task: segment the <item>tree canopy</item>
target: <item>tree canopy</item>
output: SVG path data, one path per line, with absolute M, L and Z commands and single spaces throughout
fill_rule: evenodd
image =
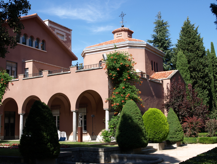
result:
M 9 52 L 8 47 L 13 48 L 17 45 L 16 40 L 16 35 L 10 35 L 9 32 L 8 27 L 12 29 L 15 34 L 19 34 L 24 27 L 22 23 L 20 22 L 20 18 L 22 14 L 27 14 L 31 7 L 30 3 L 26 0 L 8 0 L 7 2 L 1 1 L 0 2 L 0 31 L 1 35 L 0 40 L 0 57 L 5 58 L 6 53 L 8 53 Z

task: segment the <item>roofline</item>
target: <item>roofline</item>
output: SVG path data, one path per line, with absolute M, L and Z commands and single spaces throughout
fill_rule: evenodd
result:
M 143 47 L 155 52 L 157 52 L 158 55 L 163 58 L 165 54 L 166 53 L 164 53 L 156 48 L 148 44 L 144 41 L 143 42 L 135 41 L 124 41 L 126 42 L 121 42 L 117 43 L 104 45 L 98 46 L 87 48 L 85 48 L 82 52 L 81 56 L 82 56 L 83 58 L 86 53 L 91 53 L 96 52 L 103 51 L 111 49 L 114 49 L 114 44 L 115 44 L 117 48 L 130 47 Z
M 51 33 L 52 33 L 53 37 L 59 42 L 61 46 L 63 46 L 67 53 L 73 58 L 76 58 L 72 60 L 78 60 L 77 56 L 67 47 L 66 46 L 62 41 L 44 22 L 37 14 L 37 13 L 34 14 L 21 17 L 20 21 L 21 19 L 21 21 L 24 20 L 34 18 L 38 19 L 38 21 L 42 24 L 43 24 L 44 27 Z
M 173 72 L 166 78 L 162 78 L 157 80 L 166 80 L 170 79 L 178 72 L 180 71 L 177 70 L 173 70 Z M 167 72 L 165 71 L 160 71 L 163 72 Z M 156 71 L 155 73 L 157 73 Z
M 43 22 L 48 21 L 49 21 L 55 24 L 65 28 L 71 31 L 73 30 L 60 24 L 53 21 L 49 19 L 45 19 L 47 20 L 43 20 Z

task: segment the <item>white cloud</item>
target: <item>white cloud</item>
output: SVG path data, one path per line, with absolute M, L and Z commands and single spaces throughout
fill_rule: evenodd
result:
M 109 19 L 112 12 L 113 11 L 118 9 L 124 2 L 123 0 L 115 1 L 117 0 L 109 1 L 111 0 L 103 1 L 95 0 L 93 1 L 85 1 L 84 3 L 74 4 L 73 3 L 73 8 L 70 3 L 59 5 L 50 5 L 45 9 L 39 11 L 41 12 L 52 15 L 55 15 L 62 18 L 73 19 L 83 20 L 89 22 L 98 22 L 104 20 Z
M 93 28 L 91 30 L 96 33 L 100 32 L 111 31 L 112 31 L 116 28 L 114 26 L 106 25 L 108 26 L 104 26 Z

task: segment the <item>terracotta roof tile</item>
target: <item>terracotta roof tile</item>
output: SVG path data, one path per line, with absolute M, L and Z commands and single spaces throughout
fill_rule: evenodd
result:
M 157 79 L 162 79 L 167 78 L 175 71 L 177 70 L 172 70 L 170 71 L 166 71 L 156 72 L 151 75 L 150 78 Z
M 112 44 L 123 42 L 128 41 L 132 41 L 143 42 L 145 41 L 137 39 L 131 38 L 127 38 L 123 39 L 125 38 L 119 38 L 121 39 L 116 39 L 104 42 L 94 45 L 86 47 L 88 48 L 100 46 Z
M 133 31 L 128 28 L 124 27 L 123 27 L 116 29 L 112 32 L 113 34 L 117 32 L 124 31 L 128 31 L 132 33 L 135 33 Z

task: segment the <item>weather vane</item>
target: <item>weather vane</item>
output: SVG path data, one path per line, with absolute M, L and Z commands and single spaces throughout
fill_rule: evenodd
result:
M 118 16 L 122 18 L 121 24 L 123 25 L 120 27 L 124 27 L 123 22 L 124 24 L 123 18 L 126 14 L 123 13 L 123 10 L 121 14 L 122 15 Z

